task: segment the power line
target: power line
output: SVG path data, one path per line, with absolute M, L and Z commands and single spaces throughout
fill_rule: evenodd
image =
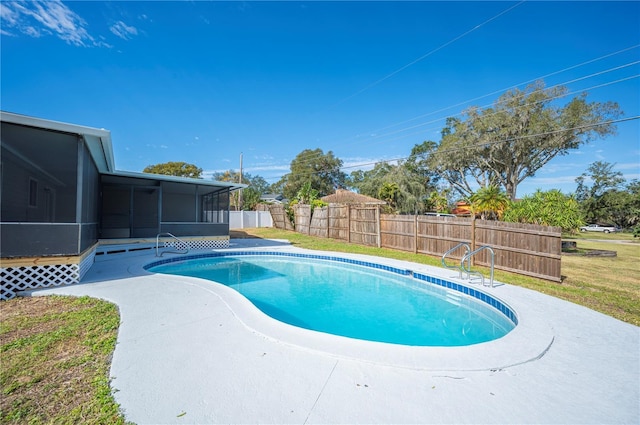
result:
M 563 93 L 557 96 L 548 98 L 540 101 L 520 106 L 523 107 L 533 105 L 539 103 L 551 101 L 563 98 L 575 94 L 615 84 L 639 77 L 640 74 L 637 74 L 609 82 L 600 84 L 584 89 Z M 419 124 L 392 132 L 377 136 L 374 138 L 379 138 L 399 133 L 408 130 L 441 121 L 445 118 L 440 118 L 438 119 Z M 550 89 L 558 87 L 565 84 L 551 86 L 544 89 Z M 484 109 L 489 107 L 492 105 L 485 105 L 477 108 Z M 454 117 L 464 115 L 464 111 L 453 116 Z M 542 90 L 535 90 L 529 94 L 533 94 Z M 499 113 L 499 111 L 494 112 L 496 113 L 485 115 L 490 116 Z M 637 61 L 631 64 L 638 64 L 640 61 Z M 585 78 L 575 79 L 574 81 L 580 80 Z M 592 74 L 595 75 L 600 75 L 603 73 Z M 621 68 L 619 67 L 615 69 Z
M 570 131 L 584 130 L 601 126 L 637 120 L 640 119 L 640 115 L 635 116 L 610 120 L 573 127 L 525 135 L 492 141 L 483 143 L 483 146 L 492 146 L 516 141 L 524 139 L 558 134 Z M 412 157 L 409 156 L 405 156 L 391 159 L 359 164 L 351 166 L 341 167 L 338 169 L 343 172 L 346 170 L 356 168 L 360 168 L 364 166 L 368 166 L 387 163 L 404 161 Z M 454 153 L 458 151 L 468 149 L 467 147 L 451 147 L 443 150 L 439 153 Z M 310 176 L 318 174 L 317 172 L 311 172 L 307 173 L 301 173 L 300 176 Z
M 335 103 L 326 109 L 330 109 L 345 102 L 374 87 L 397 74 L 415 64 L 423 60 L 450 45 L 461 39 L 485 25 L 505 14 L 517 7 L 526 2 L 526 0 L 523 0 L 518 3 L 502 11 L 496 15 L 467 31 L 457 36 L 445 43 L 425 54 L 392 72 L 352 94 Z
M 565 86 L 580 81 L 595 77 L 607 73 L 612 72 L 631 66 L 635 65 L 640 63 L 640 60 L 622 65 L 581 77 L 561 83 L 535 90 L 528 94 L 534 94 L 544 90 L 548 90 L 562 86 Z M 383 137 L 387 135 L 395 134 L 401 132 L 443 120 L 450 117 L 446 117 L 444 118 L 440 118 L 411 126 L 381 135 L 376 137 Z M 487 108 L 493 105 L 500 105 L 499 101 L 492 104 L 487 104 L 477 107 L 481 109 Z M 576 93 L 576 90 L 557 97 L 555 98 L 562 98 Z M 602 86 L 595 86 L 585 89 L 580 90 L 581 92 Z M 463 115 L 464 111 L 453 115 L 453 117 Z M 623 81 L 627 79 L 622 79 L 612 82 L 615 83 Z M 512 89 L 519 87 L 513 85 Z M 553 101 L 554 98 L 548 99 Z M 631 78 L 637 77 L 636 75 Z
M 543 79 L 549 76 L 554 75 L 592 63 L 638 48 L 640 44 L 638 44 L 583 62 L 543 76 L 541 76 L 510 87 L 505 90 L 508 90 Z M 466 101 L 425 114 L 387 126 L 377 130 L 370 131 L 367 133 L 376 133 L 387 128 L 391 128 L 404 123 L 408 122 L 452 108 L 456 106 L 460 106 L 470 102 L 490 96 L 502 92 L 499 90 Z M 546 89 L 551 89 L 558 86 L 571 84 L 583 80 L 631 66 L 640 63 L 640 60 L 622 65 L 577 78 L 545 88 Z M 433 120 L 418 124 L 381 135 L 373 136 L 379 138 L 398 133 L 429 124 L 444 120 L 449 117 L 442 117 Z M 353 139 L 359 136 L 355 136 L 345 140 Z M 453 116 L 463 115 L 462 112 Z M 309 161 L 312 160 L 313 157 L 309 157 Z M 491 105 L 484 105 L 483 108 Z M 581 89 L 584 91 L 590 89 Z
M 547 98 L 536 103 L 546 102 L 555 100 L 570 96 L 577 93 L 581 93 L 610 85 L 615 84 L 639 77 L 640 75 L 635 75 L 623 78 L 613 81 L 600 84 L 583 89 L 562 93 L 555 97 Z M 597 76 L 610 72 L 628 67 L 640 63 L 640 60 L 622 65 L 571 80 L 565 83 L 558 84 L 533 91 L 529 95 L 539 92 L 543 90 L 548 90 Z M 443 117 L 390 132 L 380 135 L 373 136 L 372 139 L 381 139 L 413 129 L 438 122 L 451 117 Z M 323 155 L 315 152 L 307 154 L 307 157 L 296 157 L 303 163 L 309 163 Z M 386 139 L 376 142 L 376 144 L 397 140 L 426 132 L 434 129 L 425 129 L 418 132 L 405 135 L 403 137 L 392 139 Z M 454 117 L 464 115 L 464 111 L 452 116 Z M 480 109 L 486 108 L 492 105 L 484 105 Z M 530 104 L 520 106 L 523 107 L 529 106 Z
M 640 43 L 635 45 L 625 48 L 575 65 L 556 71 L 501 89 L 473 98 L 427 113 L 396 123 L 387 126 L 373 131 L 371 132 L 377 132 L 428 116 L 470 103 L 491 96 L 503 93 L 510 90 L 532 83 L 539 80 L 543 80 L 552 76 L 556 75 L 611 57 L 640 47 Z M 560 84 L 564 85 L 569 84 L 565 82 Z

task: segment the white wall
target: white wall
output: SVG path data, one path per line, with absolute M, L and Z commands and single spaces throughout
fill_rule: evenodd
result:
M 232 229 L 250 228 L 263 227 L 273 227 L 273 223 L 271 215 L 269 211 L 229 211 L 229 228 Z

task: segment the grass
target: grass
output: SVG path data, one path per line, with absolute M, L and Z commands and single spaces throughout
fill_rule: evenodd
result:
M 116 306 L 104 301 L 85 297 L 79 298 L 55 296 L 18 298 L 2 302 L 0 310 L 0 386 L 2 393 L 0 401 L 0 424 L 79 423 L 104 424 L 125 424 L 118 405 L 114 401 L 109 383 L 109 367 L 116 340 L 119 323 L 119 314 Z
M 605 235 L 595 235 L 591 233 L 571 236 L 577 240 L 578 248 L 608 250 L 617 251 L 617 257 L 603 257 L 563 256 L 561 265 L 563 278 L 562 284 L 498 270 L 495 271 L 495 278 L 500 281 L 527 288 L 581 305 L 640 327 L 640 243 L 629 234 L 620 233 Z M 253 237 L 289 240 L 293 245 L 308 249 L 366 254 L 437 266 L 441 265 L 441 258 L 382 248 L 362 246 L 331 239 L 313 237 L 295 232 L 271 228 L 257 228 L 231 232 L 233 238 Z M 585 239 L 602 239 L 622 241 L 628 243 L 596 242 Z M 476 268 L 487 273 L 486 269 Z
M 630 242 L 640 245 L 640 238 L 634 238 L 632 232 L 618 232 L 606 234 L 602 232 L 580 232 L 573 235 L 563 235 L 563 239 L 588 240 L 618 241 Z

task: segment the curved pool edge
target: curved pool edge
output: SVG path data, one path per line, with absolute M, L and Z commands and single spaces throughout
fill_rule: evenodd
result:
M 504 369 L 540 359 L 552 347 L 554 340 L 553 328 L 542 317 L 527 309 L 515 290 L 523 289 L 504 284 L 493 288 L 485 287 L 481 291 L 503 302 L 516 312 L 518 323 L 514 329 L 503 337 L 493 341 L 463 347 L 434 347 L 408 346 L 353 339 L 304 329 L 283 323 L 266 315 L 240 294 L 231 288 L 202 279 L 182 276 L 157 274 L 156 276 L 164 278 L 171 276 L 172 282 L 194 286 L 217 295 L 246 329 L 265 338 L 303 350 L 317 352 L 337 358 L 349 359 L 396 367 L 433 371 L 471 371 Z M 288 247 L 286 253 L 322 255 L 352 259 L 434 276 L 478 289 L 479 285 L 466 282 L 450 276 L 450 270 L 403 261 L 357 254 L 347 254 L 332 252 L 304 250 L 299 248 Z M 184 260 L 192 256 L 187 255 L 160 261 L 164 263 Z M 223 250 L 226 255 L 237 254 L 246 250 Z M 145 269 L 159 261 L 152 261 L 139 267 Z M 208 251 L 197 258 L 217 255 Z M 261 251 L 265 256 L 268 251 Z

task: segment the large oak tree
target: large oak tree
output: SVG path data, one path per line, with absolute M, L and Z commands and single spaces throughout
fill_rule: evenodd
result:
M 518 185 L 527 178 L 532 176 L 551 160 L 597 138 L 602 138 L 615 133 L 615 125 L 611 122 L 622 114 L 615 102 L 587 102 L 586 93 L 573 98 L 566 105 L 560 105 L 560 100 L 568 94 L 567 87 L 559 86 L 546 88 L 543 82 L 539 81 L 522 90 L 516 89 L 506 92 L 495 102 L 494 106 L 485 109 L 474 107 L 467 110 L 461 118 L 449 118 L 442 134 L 442 140 L 430 157 L 429 163 L 432 169 L 437 171 L 464 197 L 471 196 L 475 187 L 497 186 L 503 188 L 510 199 L 515 200 Z
M 326 196 L 334 192 L 335 189 L 345 187 L 347 176 L 341 169 L 343 162 L 330 151 L 325 154 L 320 148 L 312 150 L 308 149 L 304 150 L 297 155 L 292 161 L 290 165 L 290 173 L 284 175 L 280 181 L 273 186 L 282 188 L 284 197 L 290 199 L 294 199 L 305 183 L 310 182 L 312 188 L 318 191 L 318 197 Z

